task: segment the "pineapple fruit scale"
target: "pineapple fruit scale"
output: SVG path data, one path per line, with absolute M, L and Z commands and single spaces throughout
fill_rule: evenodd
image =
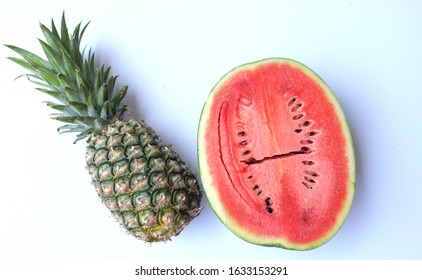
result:
M 47 105 L 56 111 L 50 117 L 64 123 L 58 129 L 59 133 L 77 132 L 77 136 L 75 142 L 87 138 L 86 155 L 86 166 L 99 197 L 121 226 L 134 236 L 147 242 L 165 241 L 179 234 L 189 222 L 201 212 L 200 202 L 202 194 L 194 175 L 173 148 L 165 144 L 158 134 L 143 121 L 138 123 L 131 117 L 123 119 L 128 108 L 121 103 L 127 91 L 126 85 L 116 93 L 114 89 L 117 77 L 110 76 L 110 67 L 95 68 L 94 53 L 90 51 L 86 56 L 80 47 L 81 39 L 88 25 L 81 27 L 79 23 L 70 34 L 63 14 L 59 31 L 52 19 L 50 29 L 40 23 L 45 40 L 39 41 L 47 59 L 41 58 L 33 53 L 12 45 L 5 45 L 21 56 L 8 58 L 28 70 L 30 74 L 24 74 L 30 81 L 37 85 L 36 89 L 54 98 L 55 102 L 47 101 Z

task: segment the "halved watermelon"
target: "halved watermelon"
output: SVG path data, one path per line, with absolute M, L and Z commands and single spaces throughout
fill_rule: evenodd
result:
M 198 132 L 198 156 L 201 181 L 210 204 L 221 221 L 234 233 L 248 242 L 299 250 L 306 250 L 318 247 L 334 236 L 346 219 L 353 200 L 355 185 L 355 163 L 353 143 L 345 115 L 332 92 L 320 77 L 307 67 L 297 61 L 281 58 L 271 58 L 239 66 L 228 73 L 213 88 L 203 109 Z

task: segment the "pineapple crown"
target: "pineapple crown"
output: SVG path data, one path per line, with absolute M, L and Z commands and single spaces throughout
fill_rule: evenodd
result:
M 21 56 L 21 58 L 7 57 L 12 61 L 18 64 L 30 72 L 19 77 L 25 76 L 33 83 L 37 85 L 36 89 L 54 98 L 57 102 L 46 101 L 47 105 L 56 111 L 49 116 L 53 119 L 66 123 L 58 128 L 59 133 L 77 132 L 76 142 L 102 130 L 106 126 L 120 118 L 128 107 L 120 105 L 127 91 L 127 86 L 122 87 L 119 92 L 113 93 L 117 76 L 109 76 L 111 68 L 103 66 L 99 69 L 95 67 L 94 54 L 90 49 L 86 57 L 80 47 L 81 39 L 89 23 L 81 27 L 81 22 L 76 26 L 72 34 L 70 34 L 66 23 L 64 12 L 61 21 L 60 34 L 52 20 L 50 30 L 44 24 L 39 24 L 46 41 L 38 39 L 46 58 L 46 60 L 24 49 L 10 45 L 5 45 Z

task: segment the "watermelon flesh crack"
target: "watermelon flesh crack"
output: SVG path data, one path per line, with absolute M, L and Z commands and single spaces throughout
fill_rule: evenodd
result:
M 237 235 L 250 242 L 262 245 L 271 245 L 302 250 L 316 248 L 329 240 L 343 224 L 351 205 L 354 191 L 355 173 L 353 145 L 347 123 L 340 107 L 331 91 L 317 75 L 304 65 L 288 59 L 269 59 L 238 67 L 230 72 L 214 87 L 203 109 L 198 134 L 198 153 L 200 170 L 203 187 L 213 209 L 225 225 Z
M 241 162 L 247 164 L 247 165 L 261 163 L 268 160 L 278 159 L 296 155 L 309 153 L 311 152 L 308 147 L 301 147 L 303 148 L 299 151 L 293 151 L 286 153 L 282 154 L 278 154 L 270 156 L 267 156 L 261 159 L 250 158 L 247 160 L 241 160 Z

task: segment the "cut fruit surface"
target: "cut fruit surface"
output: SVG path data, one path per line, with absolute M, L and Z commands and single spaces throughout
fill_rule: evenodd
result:
M 353 199 L 355 183 L 355 163 L 352 139 L 343 111 L 328 86 L 311 70 L 299 62 L 281 58 L 272 58 L 239 66 L 224 76 L 212 90 L 203 109 L 198 134 L 198 158 L 202 183 L 208 199 L 214 211 L 225 225 L 236 234 L 247 241 L 257 244 L 278 246 L 291 249 L 305 250 L 320 246 L 331 238 L 345 221 Z

